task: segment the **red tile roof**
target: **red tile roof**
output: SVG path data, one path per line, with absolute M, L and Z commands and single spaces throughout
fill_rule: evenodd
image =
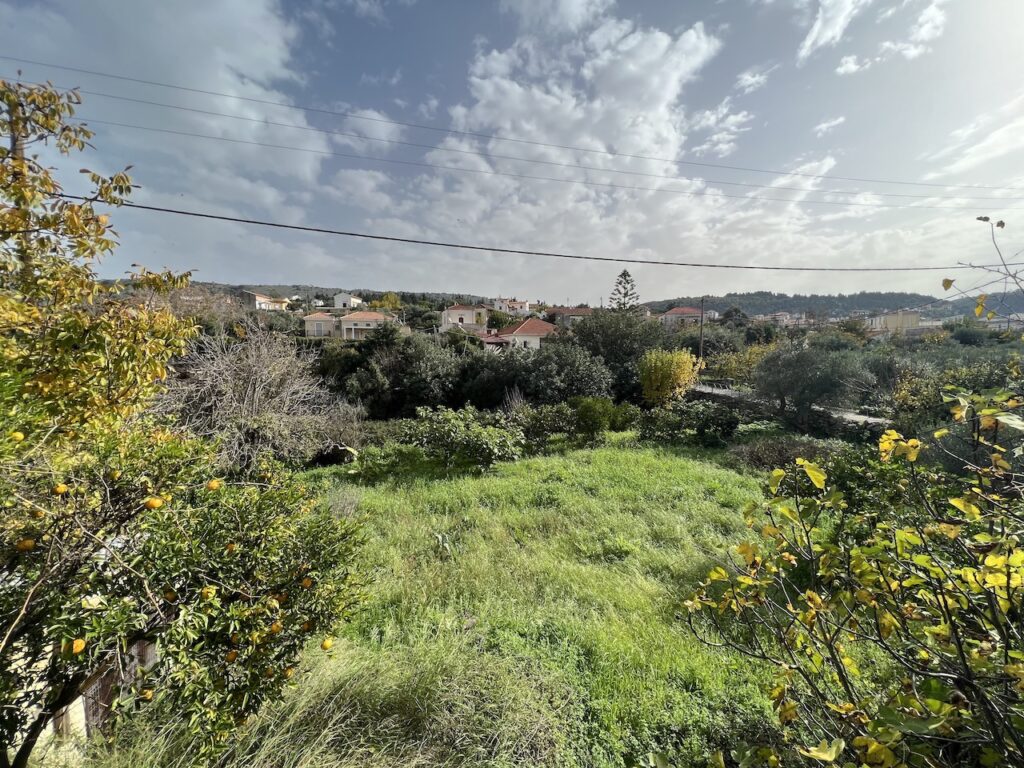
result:
M 551 323 L 535 318 L 528 318 L 515 324 L 499 330 L 497 334 L 501 336 L 516 335 L 524 335 L 545 337 L 557 331 L 557 327 Z
M 340 317 L 344 321 L 391 321 L 395 319 L 388 315 L 379 312 L 369 311 L 357 311 Z
M 487 309 L 482 305 L 469 305 L 458 304 L 447 307 L 446 310 L 466 311 L 470 311 L 482 309 Z
M 335 316 L 328 313 L 321 312 L 317 312 L 309 315 L 304 316 L 303 320 L 314 318 L 327 318 L 329 319 L 335 317 Z
M 663 314 L 670 315 L 700 315 L 701 311 L 698 309 L 690 307 L 674 307 Z

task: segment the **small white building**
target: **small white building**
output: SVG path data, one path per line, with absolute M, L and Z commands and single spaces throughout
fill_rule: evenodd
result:
M 524 317 L 529 315 L 531 310 L 531 306 L 530 302 L 525 300 L 521 301 L 516 299 L 498 298 L 493 301 L 493 310 L 516 316 L 520 316 Z
M 247 308 L 264 311 L 284 311 L 288 309 L 289 299 L 277 298 L 250 291 L 242 291 L 243 300 Z
M 440 330 L 445 331 L 458 327 L 470 331 L 486 331 L 489 309 L 482 304 L 474 305 L 467 305 L 457 304 L 446 308 L 441 314 Z
M 336 309 L 354 309 L 364 304 L 363 300 L 359 297 L 347 292 L 339 292 L 333 296 L 333 304 Z

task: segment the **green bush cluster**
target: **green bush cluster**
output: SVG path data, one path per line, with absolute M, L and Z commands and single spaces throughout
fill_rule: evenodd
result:
M 727 406 L 709 401 L 693 401 L 679 400 L 666 407 L 653 409 L 643 414 L 639 423 L 639 435 L 642 440 L 650 442 L 673 443 L 693 442 L 704 447 L 718 447 L 726 444 L 734 435 L 740 424 L 740 418 L 737 412 Z
M 410 422 L 405 432 L 403 442 L 420 448 L 428 459 L 438 461 L 448 469 L 472 467 L 484 470 L 501 461 L 514 461 L 520 457 L 525 446 L 525 437 L 521 429 L 500 414 L 486 414 L 472 407 L 456 410 L 440 407 L 435 409 L 417 408 L 417 419 Z

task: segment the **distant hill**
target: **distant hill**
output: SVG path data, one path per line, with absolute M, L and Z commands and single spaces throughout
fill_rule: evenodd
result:
M 844 316 L 853 311 L 883 312 L 914 307 L 936 301 L 935 297 L 917 293 L 897 292 L 862 292 L 848 295 L 790 294 L 766 292 L 730 293 L 723 296 L 705 296 L 705 309 L 721 312 L 736 306 L 748 315 L 765 314 L 776 312 L 811 312 L 818 316 Z M 973 310 L 974 300 L 963 299 L 958 302 L 941 301 L 921 310 L 923 314 L 940 317 L 964 313 Z M 675 306 L 700 307 L 700 296 L 648 302 L 645 304 L 654 312 L 663 312 Z

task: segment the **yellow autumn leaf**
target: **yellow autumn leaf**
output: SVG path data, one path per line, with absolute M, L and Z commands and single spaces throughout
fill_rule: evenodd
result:
M 773 495 L 777 493 L 782 479 L 786 476 L 786 472 L 781 469 L 776 469 L 772 471 L 769 482 L 769 489 Z
M 825 472 L 815 464 L 801 458 L 797 458 L 797 464 L 802 466 L 806 474 L 816 488 L 820 489 L 824 489 L 827 477 Z
M 948 291 L 953 285 L 955 281 L 954 279 L 944 278 L 942 282 L 943 289 Z
M 940 439 L 945 436 L 949 434 L 949 429 L 945 428 L 937 430 L 932 434 L 935 439 Z
M 810 749 L 800 749 L 799 751 L 802 755 L 821 762 L 828 763 L 833 763 L 838 759 L 845 747 L 845 741 L 841 739 L 836 739 L 830 744 L 823 740 L 817 746 Z
M 981 516 L 981 509 L 976 505 L 964 498 L 950 498 L 949 503 L 956 508 L 965 514 L 969 520 L 978 520 Z

